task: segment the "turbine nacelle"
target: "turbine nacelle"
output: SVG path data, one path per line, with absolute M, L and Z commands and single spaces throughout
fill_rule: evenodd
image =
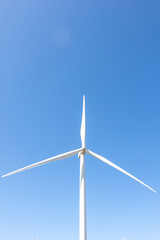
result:
M 84 155 L 85 154 L 87 150 L 86 147 L 83 147 L 81 151 L 78 153 L 78 157 L 80 158 L 80 155 Z

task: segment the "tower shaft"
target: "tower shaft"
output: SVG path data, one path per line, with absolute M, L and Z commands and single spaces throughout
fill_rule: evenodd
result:
M 87 240 L 86 223 L 86 197 L 85 180 L 85 159 L 84 157 L 85 153 L 81 153 L 79 154 L 80 160 L 80 175 L 79 192 L 79 240 Z

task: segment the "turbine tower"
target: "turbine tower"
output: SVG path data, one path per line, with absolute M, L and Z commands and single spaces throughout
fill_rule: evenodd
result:
M 87 236 L 86 217 L 86 199 L 85 178 L 85 153 L 87 153 L 106 163 L 116 169 L 132 178 L 143 185 L 151 190 L 156 193 L 156 191 L 129 173 L 118 166 L 107 159 L 87 149 L 86 150 L 85 139 L 86 132 L 85 111 L 85 96 L 83 96 L 83 103 L 82 118 L 80 134 L 81 136 L 82 147 L 78 149 L 65 153 L 46 159 L 36 163 L 30 165 L 19 169 L 4 175 L 1 177 L 4 177 L 23 171 L 48 163 L 67 158 L 77 154 L 80 159 L 80 172 L 79 193 L 79 240 L 87 240 Z

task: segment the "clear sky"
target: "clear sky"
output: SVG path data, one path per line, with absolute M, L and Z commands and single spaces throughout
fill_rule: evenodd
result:
M 160 106 L 160 2 L 156 0 L 141 0 L 127 1 L 109 0 L 105 1 L 39 0 L 14 1 L 0 0 L 0 7 L 0 175 L 4 174 L 43 159 L 81 147 L 80 130 L 82 107 L 82 95 L 86 94 L 86 144 L 88 148 L 112 161 L 137 177 L 156 190 L 159 194 L 155 194 L 148 189 L 104 163 L 86 155 L 87 224 L 88 240 L 160 240 L 160 208 Z M 78 239 L 79 160 L 77 156 L 33 169 L 0 180 L 0 240 L 34 240 L 38 234 L 40 240 L 73 240 Z

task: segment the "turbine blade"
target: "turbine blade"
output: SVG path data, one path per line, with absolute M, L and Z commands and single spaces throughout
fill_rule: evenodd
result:
M 87 153 L 95 157 L 111 166 L 116 169 L 127 175 L 140 183 L 151 190 L 156 193 L 156 192 L 155 190 L 151 188 L 147 185 L 141 181 L 137 178 L 132 175 L 118 166 L 107 159 L 89 150 L 86 150 Z
M 64 159 L 72 156 L 78 153 L 83 149 L 81 148 L 76 150 L 75 150 L 65 153 L 49 158 L 45 160 L 40 161 L 36 163 L 30 165 L 19 169 L 11 172 L 2 176 L 3 177 L 5 177 L 19 172 L 27 170 L 31 168 L 32 168 L 45 164 L 55 161 Z
M 81 137 L 82 147 L 85 147 L 85 141 L 86 129 L 85 114 L 85 96 L 83 96 L 83 106 L 82 115 L 81 128 L 81 132 L 80 130 Z

